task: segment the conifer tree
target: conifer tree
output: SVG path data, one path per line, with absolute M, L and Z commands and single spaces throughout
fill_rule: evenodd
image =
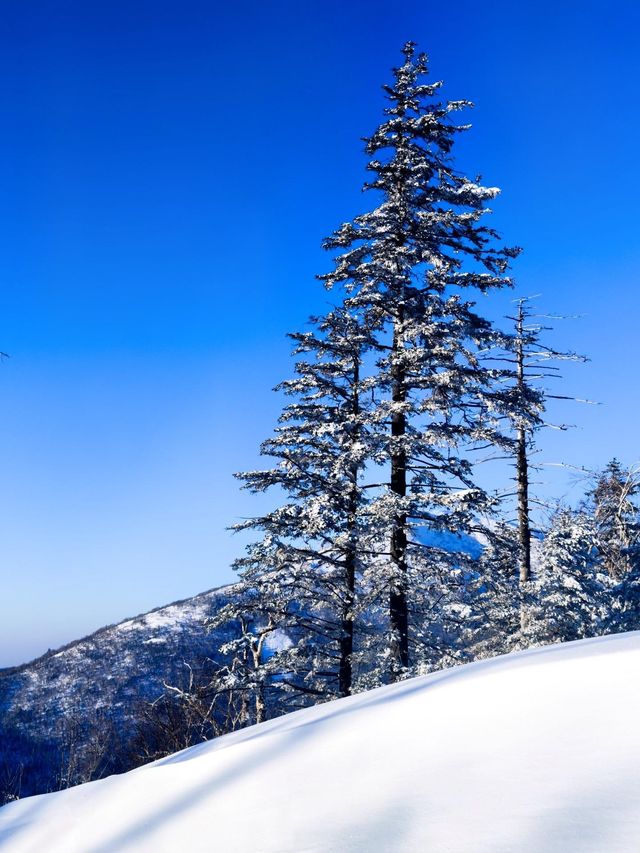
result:
M 535 581 L 535 595 L 531 606 L 533 611 L 523 630 L 530 644 L 562 642 L 591 637 L 602 633 L 610 606 L 610 585 L 602 567 L 597 548 L 597 533 L 593 519 L 583 512 L 561 507 L 555 512 L 543 540 L 540 571 Z
M 607 623 L 607 630 L 615 632 L 623 632 L 640 630 L 640 545 L 633 545 L 625 554 L 628 561 L 626 572 L 618 583 L 612 589 L 612 606 Z
M 585 357 L 569 352 L 558 351 L 544 343 L 543 334 L 552 329 L 541 322 L 552 317 L 535 313 L 531 305 L 530 296 L 517 299 L 517 309 L 515 315 L 507 317 L 514 323 L 514 333 L 510 336 L 505 336 L 502 345 L 508 351 L 498 358 L 508 364 L 504 377 L 508 385 L 505 395 L 504 404 L 515 434 L 514 464 L 516 473 L 517 519 L 519 579 L 523 587 L 531 578 L 531 539 L 532 535 L 530 477 L 532 468 L 531 457 L 534 451 L 535 434 L 541 427 L 550 426 L 564 430 L 566 425 L 551 425 L 544 418 L 548 400 L 570 400 L 576 398 L 551 392 L 546 386 L 549 381 L 560 378 L 559 361 L 586 361 Z
M 613 579 L 619 581 L 628 573 L 632 564 L 632 553 L 640 541 L 640 512 L 635 500 L 640 492 L 640 472 L 637 467 L 625 469 L 615 457 L 597 477 L 593 488 L 588 495 L 587 508 L 592 509 L 598 532 L 599 547 L 605 567 Z
M 368 433 L 365 397 L 369 384 L 360 374 L 364 355 L 375 343 L 368 334 L 366 322 L 354 312 L 337 307 L 324 318 L 315 318 L 313 331 L 292 334 L 296 354 L 303 357 L 296 363 L 296 376 L 277 387 L 294 400 L 285 406 L 275 435 L 263 443 L 261 453 L 276 460 L 272 468 L 237 475 L 250 491 L 261 492 L 277 487 L 284 493 L 285 502 L 274 510 L 236 525 L 236 530 L 257 530 L 263 537 L 248 546 L 247 555 L 236 562 L 243 582 L 255 598 L 254 611 L 261 613 L 260 623 L 287 635 L 287 642 L 271 660 L 267 676 L 273 681 L 274 671 L 278 668 L 277 685 L 305 695 L 321 696 L 348 695 L 352 688 L 357 579 L 369 535 L 363 520 L 368 500 L 359 480 L 368 451 Z
M 468 448 L 504 441 L 490 412 L 491 373 L 479 362 L 478 351 L 491 345 L 494 333 L 489 323 L 473 311 L 473 302 L 466 296 L 511 284 L 505 271 L 518 250 L 496 247 L 497 233 L 482 223 L 487 203 L 499 193 L 455 170 L 451 156 L 455 137 L 469 126 L 455 124 L 453 114 L 471 105 L 468 101 L 438 101 L 439 82 L 426 83 L 427 59 L 410 41 L 403 47 L 404 64 L 394 70 L 393 84 L 384 87 L 388 103 L 383 122 L 365 142 L 372 179 L 364 187 L 378 196 L 378 206 L 342 226 L 325 242 L 325 248 L 341 250 L 333 270 L 322 277 L 328 287 L 340 286 L 347 291 L 347 306 L 376 314 L 379 345 L 386 350 L 378 365 L 376 379 L 377 405 L 371 416 L 380 440 L 378 462 L 387 466 L 389 480 L 372 505 L 372 515 L 389 528 L 386 573 L 391 641 L 390 678 L 397 678 L 409 665 L 409 571 L 416 544 L 412 531 L 416 525 L 456 531 L 470 527 L 475 516 L 488 508 L 488 497 L 475 481 Z

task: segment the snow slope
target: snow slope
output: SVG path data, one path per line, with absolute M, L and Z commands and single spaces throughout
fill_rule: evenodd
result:
M 107 853 L 115 851 L 272 851 L 298 853 L 305 851 L 412 851 L 444 853 L 638 853 L 640 843 L 640 632 L 545 648 L 449 670 L 301 711 L 196 747 L 134 771 L 58 793 L 29 798 L 0 808 L 0 849 L 8 851 Z

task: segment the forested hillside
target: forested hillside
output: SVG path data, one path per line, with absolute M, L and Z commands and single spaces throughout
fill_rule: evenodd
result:
M 222 632 L 206 633 L 205 622 L 236 593 L 231 586 L 204 593 L 105 628 L 23 666 L 0 671 L 0 797 L 4 800 L 65 787 L 132 767 L 143 760 L 151 707 L 166 691 L 165 684 L 188 688 L 191 665 L 201 678 L 203 671 L 210 673 L 226 635 Z M 210 724 L 206 733 L 210 737 L 215 733 Z

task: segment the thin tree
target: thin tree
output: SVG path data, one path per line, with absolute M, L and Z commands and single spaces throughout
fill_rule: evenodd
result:
M 532 297 L 521 297 L 516 300 L 517 308 L 515 314 L 506 317 L 514 323 L 514 335 L 505 338 L 507 353 L 499 358 L 509 364 L 505 375 L 510 386 L 505 394 L 506 407 L 515 435 L 514 461 L 517 505 L 518 554 L 519 581 L 523 588 L 531 577 L 532 560 L 531 556 L 532 524 L 530 478 L 532 468 L 531 457 L 535 449 L 534 434 L 542 427 L 551 427 L 562 430 L 568 429 L 566 424 L 555 425 L 546 421 L 544 416 L 548 400 L 578 400 L 574 397 L 550 392 L 546 386 L 549 380 L 560 379 L 560 367 L 553 362 L 564 361 L 587 361 L 585 357 L 574 353 L 557 351 L 543 341 L 543 335 L 553 328 L 540 321 L 565 318 L 538 314 L 531 307 Z

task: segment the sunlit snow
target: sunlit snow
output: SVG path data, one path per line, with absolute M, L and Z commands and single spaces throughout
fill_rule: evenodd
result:
M 640 632 L 539 649 L 437 673 L 308 709 L 229 735 L 120 776 L 13 803 L 0 810 L 0 846 L 1 850 L 58 853 L 112 853 L 116 851 L 218 851 L 242 853 L 414 851 L 422 853 L 636 853 L 640 836 Z

